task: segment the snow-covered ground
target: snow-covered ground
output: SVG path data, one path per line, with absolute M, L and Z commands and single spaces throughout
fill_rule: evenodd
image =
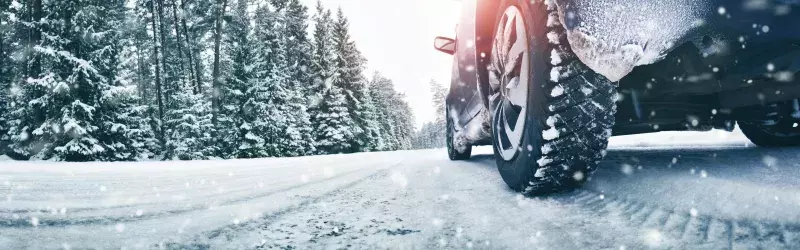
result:
M 95 163 L 4 162 L 0 164 L 0 248 L 203 248 L 220 249 L 260 248 L 302 249 L 377 248 L 430 249 L 448 248 L 577 249 L 610 248 L 800 248 L 800 153 L 800 149 L 763 149 L 750 146 L 741 134 L 735 132 L 724 137 L 716 131 L 705 133 L 665 133 L 614 138 L 607 158 L 585 188 L 546 197 L 524 197 L 509 190 L 496 172 L 490 147 L 477 148 L 471 161 L 449 162 L 443 149 L 432 150 L 276 159 L 195 162 Z

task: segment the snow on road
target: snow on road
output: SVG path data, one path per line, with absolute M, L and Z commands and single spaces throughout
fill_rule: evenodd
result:
M 94 163 L 0 162 L 0 248 L 187 248 L 204 249 L 277 248 L 283 249 L 394 248 L 446 248 L 577 249 L 600 248 L 800 248 L 800 149 L 764 149 L 753 147 L 739 134 L 704 133 L 671 133 L 613 138 L 608 156 L 594 177 L 584 188 L 545 197 L 524 197 L 509 190 L 497 174 L 490 148 L 478 148 L 470 161 L 450 162 L 444 150 L 433 150 L 277 159 L 188 162 L 121 163 Z

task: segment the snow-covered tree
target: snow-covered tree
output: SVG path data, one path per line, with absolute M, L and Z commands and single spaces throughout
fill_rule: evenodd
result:
M 404 95 L 395 91 L 393 82 L 376 72 L 369 85 L 369 91 L 375 101 L 376 107 L 376 117 L 378 118 L 380 137 L 378 140 L 378 150 L 386 151 L 411 149 L 414 136 L 414 117 Z
M 172 98 L 176 107 L 182 107 L 173 109 L 167 112 L 166 116 L 167 118 L 165 126 L 171 128 L 167 130 L 166 139 L 166 145 L 167 149 L 164 156 L 166 160 L 202 160 L 223 157 L 217 153 L 220 151 L 216 143 L 218 141 L 211 133 L 214 129 L 211 119 L 211 105 L 210 101 L 204 99 L 202 95 L 185 91 L 178 93 Z
M 11 149 L 17 154 L 27 157 L 31 156 L 42 159 L 77 161 L 116 159 L 110 149 L 127 143 L 120 138 L 108 136 L 112 127 L 117 128 L 122 125 L 108 119 L 120 110 L 117 106 L 131 99 L 118 96 L 122 93 L 117 71 L 120 42 L 118 28 L 121 24 L 124 1 L 85 2 L 81 1 L 55 1 L 47 1 L 43 7 L 34 1 L 30 4 L 46 13 L 32 15 L 43 17 L 39 20 L 33 19 L 28 23 L 38 32 L 44 34 L 44 38 L 32 44 L 33 49 L 27 59 L 28 70 L 19 94 L 15 99 L 15 109 L 11 115 L 16 118 L 10 132 L 12 139 Z
M 352 131 L 354 138 L 350 139 L 351 149 L 356 152 L 372 150 L 375 146 L 369 142 L 374 141 L 378 128 L 374 122 L 374 106 L 368 94 L 367 86 L 367 81 L 363 74 L 366 62 L 366 60 L 356 46 L 355 42 L 352 41 L 349 30 L 349 22 L 340 7 L 331 29 L 335 58 L 335 65 L 334 69 L 337 76 L 333 84 L 342 89 L 346 97 L 349 115 L 353 118 L 355 125 Z
M 15 78 L 16 73 L 16 69 L 12 54 L 14 49 L 13 42 L 15 37 L 14 28 L 16 21 L 11 19 L 12 16 L 16 16 L 16 10 L 11 7 L 11 0 L 0 0 L 0 29 L 0 155 L 5 154 L 10 138 L 7 134 L 10 124 L 9 106 L 11 103 L 11 96 L 12 82 Z
M 354 151 L 353 144 L 358 129 L 348 106 L 348 94 L 339 82 L 340 77 L 337 67 L 337 55 L 332 30 L 334 23 L 331 12 L 325 9 L 319 0 L 316 7 L 317 12 L 314 18 L 315 22 L 315 27 L 313 36 L 314 46 L 313 60 L 315 68 L 315 79 L 314 86 L 318 94 L 316 104 L 312 110 L 312 118 L 316 147 L 319 153 L 325 154 L 349 153 Z
M 432 96 L 433 109 L 436 111 L 435 116 L 435 120 L 424 124 L 422 128 L 417 133 L 415 141 L 415 148 L 433 148 L 444 147 L 446 142 L 446 122 L 445 118 L 446 113 L 445 109 L 446 107 L 445 103 L 448 90 L 444 87 L 435 81 L 431 80 L 429 84 L 431 90 Z
M 378 94 L 371 91 L 363 74 L 366 61 L 350 37 L 348 21 L 341 9 L 335 17 L 318 1 L 316 14 L 310 20 L 307 7 L 298 0 L 120 0 L 100 1 L 78 0 L 0 0 L 0 115 L 0 151 L 20 160 L 30 158 L 63 161 L 110 161 L 274 157 L 345 153 L 408 148 L 403 119 L 410 119 L 407 105 L 389 83 Z M 313 37 L 308 32 L 309 22 L 314 22 Z
M 324 99 L 319 105 L 313 118 L 315 122 L 316 148 L 320 154 L 333 154 L 351 152 L 352 148 L 349 139 L 354 137 L 352 129 L 353 121 L 348 112 L 346 97 L 342 90 L 334 85 L 329 85 L 323 92 L 322 98 Z
M 278 0 L 274 2 L 285 1 L 285 7 L 281 8 L 279 4 L 275 4 L 281 19 L 279 30 L 281 44 L 285 57 L 282 61 L 286 67 L 283 71 L 288 77 L 288 87 L 291 93 L 291 98 L 287 110 L 293 117 L 290 130 L 293 137 L 291 144 L 297 144 L 289 148 L 296 148 L 297 150 L 288 152 L 284 155 L 295 156 L 313 154 L 315 151 L 313 130 L 311 120 L 311 115 L 308 110 L 312 103 L 313 99 L 307 97 L 312 95 L 312 87 L 314 82 L 312 62 L 311 44 L 308 37 L 308 9 L 297 0 Z

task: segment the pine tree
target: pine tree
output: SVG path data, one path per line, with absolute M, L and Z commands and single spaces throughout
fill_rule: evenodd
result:
M 124 138 L 111 137 L 105 134 L 120 125 L 109 118 L 126 99 L 120 97 L 117 67 L 120 48 L 119 33 L 116 28 L 121 24 L 124 1 L 93 2 L 51 1 L 40 7 L 36 1 L 31 5 L 34 14 L 46 9 L 47 20 L 34 20 L 36 32 L 45 33 L 47 38 L 33 45 L 33 54 L 28 59 L 28 77 L 23 84 L 22 92 L 15 101 L 20 104 L 11 115 L 18 118 L 11 130 L 13 142 L 11 148 L 19 155 L 47 159 L 72 161 L 115 160 L 109 150 L 126 143 Z M 47 74 L 32 75 L 43 68 L 49 70 Z
M 315 17 L 314 48 L 313 59 L 316 73 L 314 86 L 317 92 L 321 94 L 317 96 L 317 102 L 312 111 L 312 118 L 316 147 L 320 154 L 332 154 L 353 152 L 353 141 L 356 136 L 353 132 L 357 130 L 355 122 L 348 107 L 348 98 L 347 94 L 340 84 L 336 84 L 339 80 L 337 69 L 335 49 L 332 36 L 333 19 L 330 11 L 325 9 L 318 0 L 317 5 L 317 13 Z
M 183 91 L 176 94 L 173 98 L 174 105 L 179 108 L 172 109 L 167 114 L 166 127 L 172 128 L 168 132 L 166 145 L 167 149 L 165 160 L 203 160 L 223 157 L 217 153 L 220 151 L 216 143 L 218 140 L 209 132 L 214 130 L 211 114 L 211 103 L 203 99 L 203 95 L 196 95 L 189 91 Z
M 292 41 L 281 36 L 286 32 L 286 24 L 282 19 L 282 13 L 272 11 L 266 6 L 262 6 L 256 12 L 256 24 L 251 41 L 260 41 L 252 45 L 255 49 L 254 58 L 250 61 L 252 69 L 253 79 L 245 85 L 246 89 L 243 96 L 241 115 L 244 122 L 240 127 L 243 145 L 238 147 L 242 150 L 241 157 L 264 157 L 297 156 L 312 153 L 314 149 L 311 139 L 309 115 L 306 110 L 303 98 L 303 92 L 298 83 L 291 75 L 296 69 L 288 58 Z
M 312 45 L 308 38 L 308 12 L 307 7 L 300 3 L 299 0 L 272 0 L 277 12 L 281 18 L 282 27 L 281 32 L 283 43 L 292 46 L 284 46 L 286 57 L 286 61 L 289 66 L 287 73 L 292 80 L 294 86 L 291 87 L 302 90 L 304 95 L 309 94 L 309 90 L 314 80 L 311 51 Z
M 165 103 L 163 71 L 164 67 L 162 58 L 161 49 L 160 49 L 163 45 L 163 39 L 159 40 L 159 27 L 157 24 L 160 20 L 157 14 L 158 2 L 155 0 L 151 0 L 146 2 L 149 13 L 152 36 L 152 60 L 154 76 L 153 92 L 155 103 L 151 104 L 157 112 L 157 114 L 154 125 L 160 145 L 163 149 L 167 142 L 165 122 L 165 114 L 166 110 Z
M 330 11 L 325 9 L 319 0 L 316 6 L 316 13 L 313 19 L 315 24 L 313 36 L 312 69 L 314 73 L 312 86 L 310 90 L 313 93 L 322 93 L 321 90 L 326 89 L 328 85 L 332 85 L 336 75 L 335 64 L 334 63 L 335 57 L 332 39 L 331 29 L 333 21 Z
M 363 74 L 366 62 L 366 60 L 361 54 L 352 40 L 349 33 L 349 22 L 340 7 L 337 12 L 337 16 L 332 28 L 332 34 L 335 57 L 335 68 L 337 77 L 334 84 L 343 90 L 347 100 L 347 106 L 349 114 L 355 121 L 353 129 L 354 138 L 350 138 L 351 149 L 355 152 L 368 151 L 375 146 L 370 144 L 376 134 L 377 128 L 373 122 L 374 118 L 372 103 L 366 85 L 366 80 Z
M 390 110 L 392 107 L 388 106 L 388 101 L 391 100 L 394 91 L 390 81 L 382 76 L 378 73 L 375 73 L 369 85 L 369 92 L 375 103 L 375 116 L 378 122 L 378 133 L 379 135 L 376 141 L 376 150 L 381 151 L 395 150 L 397 143 L 393 137 L 395 129 L 394 125 L 390 119 Z
M 41 126 L 44 122 L 46 110 L 41 99 L 33 100 L 46 94 L 46 86 L 33 83 L 41 77 L 41 53 L 37 53 L 34 48 L 41 45 L 42 13 L 42 5 L 41 0 L 34 0 L 23 3 L 15 2 L 7 11 L 17 18 L 8 20 L 14 36 L 10 38 L 21 44 L 12 55 L 21 59 L 19 64 L 17 78 L 10 81 L 12 92 L 9 108 L 9 115 L 11 119 L 7 121 L 9 141 L 7 154 L 16 159 L 27 159 L 31 157 L 31 152 L 38 152 L 41 148 L 41 143 L 30 139 L 33 130 Z
M 263 63 L 255 60 L 262 60 L 269 55 L 257 54 L 256 43 L 251 43 L 251 23 L 247 9 L 247 0 L 238 0 L 230 23 L 227 27 L 229 36 L 225 52 L 229 56 L 227 65 L 231 65 L 229 74 L 221 91 L 224 96 L 222 106 L 227 123 L 221 126 L 227 129 L 219 132 L 228 139 L 228 149 L 224 150 L 237 158 L 254 158 L 270 156 L 265 148 L 264 119 L 264 82 L 257 79 L 256 71 L 260 69 Z M 258 14 L 257 19 L 259 23 L 266 22 L 272 24 L 274 17 L 270 15 L 264 15 Z M 269 40 L 259 40 L 257 36 L 254 40 L 266 43 L 272 42 L 270 38 L 264 38 Z M 258 13 L 268 11 L 268 7 L 260 7 Z
M 352 126 L 352 121 L 347 108 L 346 97 L 342 92 L 342 90 L 334 85 L 329 85 L 323 92 L 322 98 L 326 101 L 321 102 L 314 117 L 316 124 L 315 130 L 316 138 L 316 147 L 319 153 L 324 154 L 333 154 L 351 152 L 351 147 L 349 139 L 353 137 Z
M 369 85 L 370 92 L 375 99 L 380 135 L 378 149 L 384 151 L 412 149 L 415 135 L 414 124 L 414 116 L 403 94 L 396 92 L 392 81 L 376 73 Z
M 446 107 L 445 103 L 448 92 L 448 90 L 432 79 L 429 84 L 433 98 L 432 97 L 433 108 L 436 112 L 434 121 L 424 123 L 422 128 L 416 133 L 414 141 L 414 148 L 420 149 L 431 148 L 440 148 L 446 146 Z
M 98 127 L 95 135 L 106 153 L 99 160 L 112 161 L 129 161 L 152 158 L 157 147 L 155 136 L 149 125 L 149 118 L 146 113 L 146 106 L 139 104 L 139 98 L 136 87 L 128 78 L 133 75 L 127 66 L 129 62 L 119 60 L 124 53 L 125 49 L 122 26 L 126 23 L 125 17 L 126 11 L 124 7 L 125 1 L 108 1 L 104 4 L 90 7 L 84 9 L 93 9 L 97 12 L 87 25 L 95 29 L 105 30 L 102 36 L 92 36 L 84 39 L 87 44 L 81 48 L 93 47 L 98 53 L 89 53 L 89 59 L 102 77 L 98 83 L 99 97 L 95 103 L 97 115 L 93 118 Z
M 220 112 L 221 112 L 220 103 L 222 79 L 221 70 L 222 65 L 220 64 L 221 58 L 221 46 L 223 33 L 224 17 L 227 6 L 227 0 L 216 0 L 216 4 L 214 6 L 215 17 L 214 40 L 214 47 L 213 52 L 214 54 L 213 65 L 211 97 L 212 103 L 211 109 L 212 115 L 212 124 L 213 126 L 212 137 L 217 138 L 217 131 L 220 130 L 219 122 Z
M 437 147 L 444 147 L 446 142 L 446 99 L 448 94 L 448 90 L 432 79 L 429 85 L 431 89 L 433 107 L 436 112 L 434 121 L 428 125 L 429 134 L 427 135 L 430 140 L 427 147 L 432 148 Z
M 0 0 L 0 83 L 0 154 L 7 147 L 11 157 L 71 161 L 130 161 L 148 159 L 194 159 L 277 157 L 401 149 L 410 147 L 409 132 L 414 124 L 408 106 L 386 78 L 374 90 L 363 76 L 366 61 L 350 37 L 348 20 L 340 9 L 336 18 L 318 2 L 313 36 L 309 36 L 308 8 L 296 0 L 269 0 L 255 9 L 249 0 L 231 1 L 228 9 L 228 0 L 112 0 L 108 1 L 40 0 Z
M 10 138 L 7 133 L 9 130 L 9 106 L 11 103 L 11 82 L 15 77 L 16 71 L 12 57 L 12 43 L 14 35 L 14 26 L 11 18 L 15 10 L 8 8 L 11 4 L 11 0 L 0 0 L 0 5 L 3 9 L 0 12 L 0 155 L 5 154 Z
M 287 110 L 293 117 L 289 130 L 293 136 L 291 144 L 299 151 L 290 151 L 288 156 L 296 156 L 313 154 L 315 150 L 315 145 L 311 120 L 311 115 L 308 110 L 312 104 L 307 96 L 313 96 L 312 88 L 314 81 L 312 71 L 312 57 L 311 50 L 312 46 L 308 38 L 308 19 L 307 8 L 297 0 L 282 0 L 286 2 L 285 7 L 281 8 L 279 3 L 275 4 L 281 16 L 280 34 L 284 34 L 280 38 L 285 57 L 285 71 L 289 81 L 288 86 L 290 94 L 289 106 Z

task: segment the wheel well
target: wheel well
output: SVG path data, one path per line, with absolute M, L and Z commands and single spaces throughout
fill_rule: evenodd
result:
M 497 0 L 480 0 L 477 5 L 475 25 L 475 34 L 476 56 L 478 79 L 477 87 L 481 94 L 484 102 L 485 108 L 488 108 L 487 96 L 483 93 L 488 93 L 488 79 L 489 79 L 487 67 L 489 64 L 489 56 L 491 53 L 492 44 L 495 22 L 497 18 L 501 1 Z

